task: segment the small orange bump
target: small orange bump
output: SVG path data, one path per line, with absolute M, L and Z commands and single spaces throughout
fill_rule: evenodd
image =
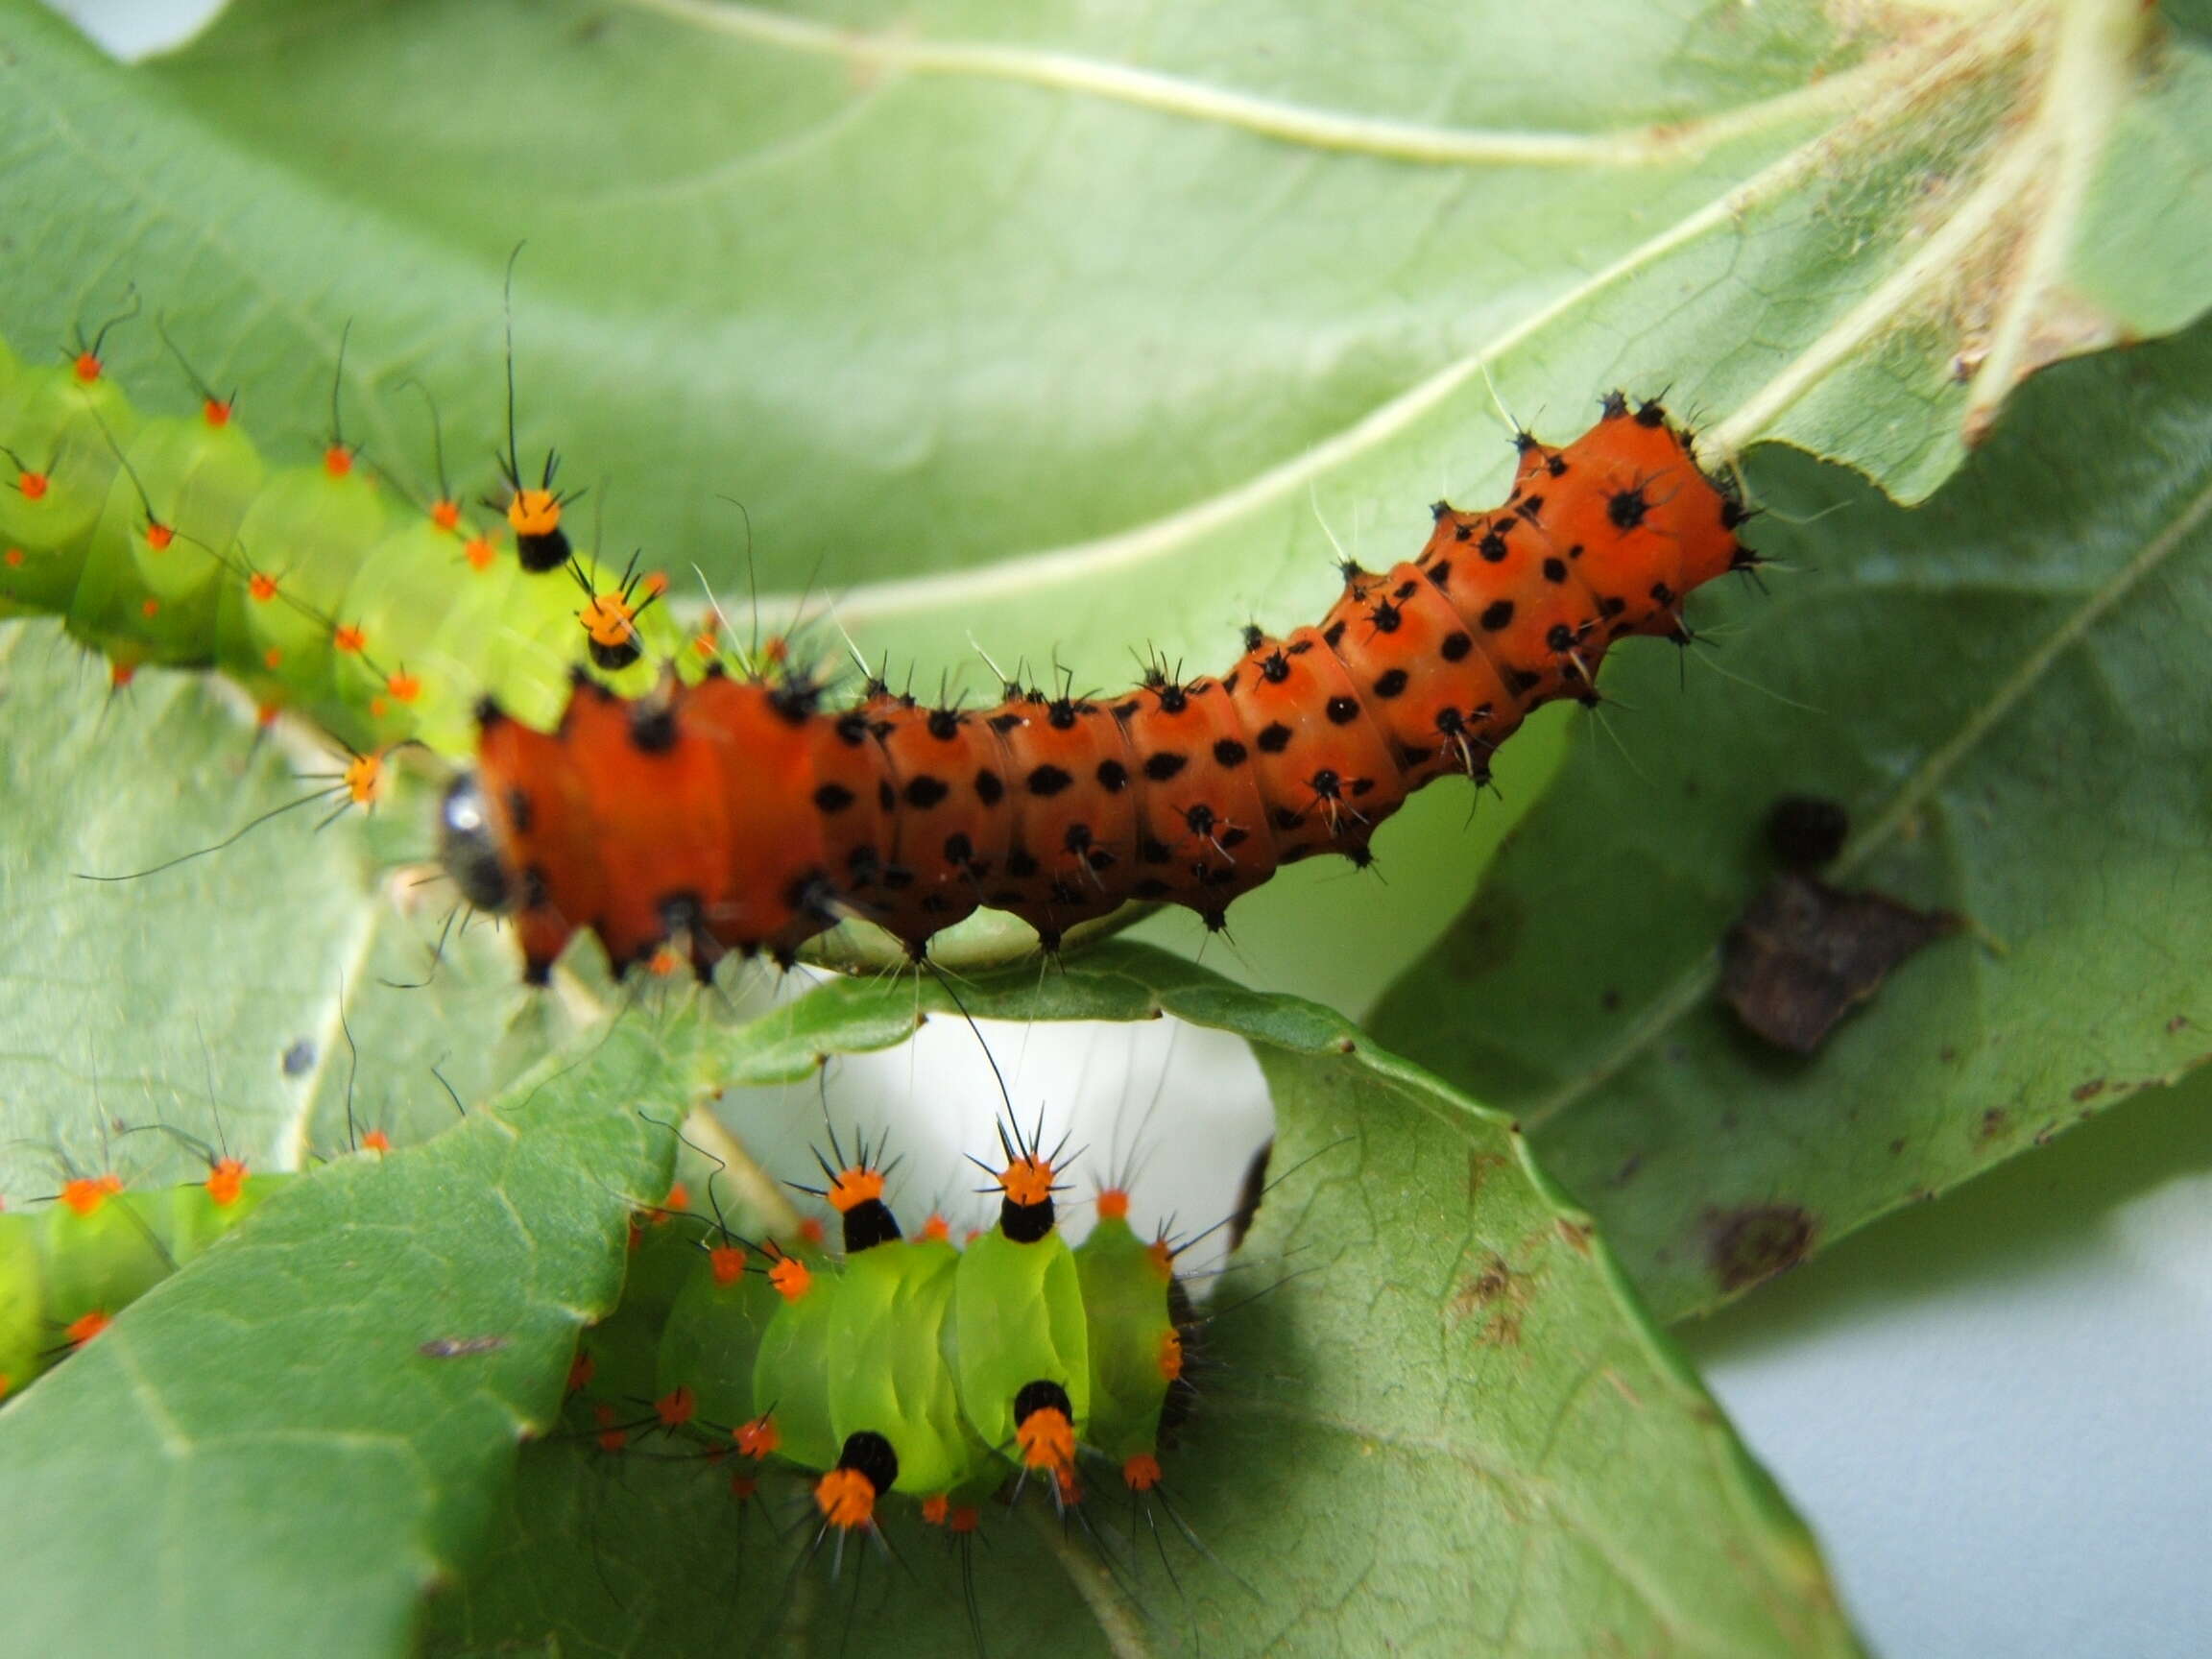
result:
M 868 1527 L 872 1522 L 877 1491 L 865 1475 L 854 1469 L 834 1469 L 824 1475 L 814 1490 L 818 1507 L 830 1526 L 849 1529 Z
M 661 597 L 666 593 L 670 586 L 668 578 L 664 572 L 654 571 L 646 574 L 642 581 L 643 591 L 653 597 Z
M 329 477 L 342 479 L 349 476 L 353 470 L 354 455 L 350 448 L 342 444 L 333 444 L 326 448 L 323 458 L 325 470 Z
M 827 1193 L 829 1203 L 842 1214 L 858 1205 L 873 1200 L 880 1200 L 884 1190 L 884 1178 L 881 1170 L 866 1167 L 856 1167 L 840 1171 Z
M 719 645 L 713 628 L 709 627 L 693 637 L 692 646 L 694 653 L 704 658 L 711 659 L 718 653 Z
M 561 503 L 552 492 L 542 489 L 524 489 L 516 493 L 507 509 L 507 518 L 518 535 L 537 537 L 551 535 L 560 526 Z
M 45 472 L 25 470 L 20 473 L 17 483 L 18 492 L 31 501 L 41 501 L 48 494 L 51 479 Z
M 757 1495 L 758 1486 L 757 1479 L 750 1475 L 739 1473 L 733 1475 L 730 1487 L 732 1497 L 740 1503 L 749 1502 Z
M 589 638 L 596 644 L 613 647 L 624 645 L 633 638 L 635 631 L 633 608 L 617 593 L 593 594 L 578 615 Z
M 926 1498 L 922 1503 L 920 1512 L 922 1521 L 926 1525 L 941 1526 L 946 1525 L 950 1512 L 949 1496 L 939 1493 Z
M 1163 1236 L 1154 1239 L 1147 1249 L 1148 1260 L 1157 1277 L 1165 1284 L 1173 1278 L 1174 1251 L 1166 1238 Z
M 386 683 L 387 688 L 393 697 L 402 704 L 411 705 L 419 700 L 422 687 L 419 677 L 402 669 L 389 676 Z
M 695 1413 L 696 1402 L 694 1390 L 689 1385 L 680 1385 L 655 1401 L 655 1411 L 662 1427 L 668 1429 L 680 1428 L 690 1422 Z
M 1054 1171 L 1049 1162 L 1040 1157 L 1025 1157 L 1013 1160 L 1001 1175 L 1000 1184 L 1008 1199 L 1019 1206 L 1026 1208 L 1044 1203 L 1050 1198 Z
M 743 1277 L 748 1253 L 740 1246 L 726 1244 L 712 1248 L 709 1253 L 710 1271 L 715 1285 L 726 1286 L 735 1283 Z
M 64 1329 L 64 1334 L 71 1347 L 81 1347 L 107 1330 L 112 1322 L 110 1315 L 104 1309 L 95 1309 L 71 1321 Z
M 976 1532 L 980 1526 L 980 1509 L 974 1505 L 959 1505 L 951 1510 L 949 1523 L 950 1530 L 956 1534 L 971 1534 Z
M 160 604 L 158 600 L 153 597 L 149 597 L 141 603 L 141 612 L 143 616 L 150 619 L 157 615 L 160 609 Z
M 336 650 L 346 654 L 359 654 L 366 649 L 366 635 L 358 626 L 340 624 L 333 632 L 333 643 Z
M 73 363 L 73 370 L 76 379 L 82 384 L 89 385 L 100 379 L 104 366 L 100 357 L 91 349 L 79 352 Z
M 374 805 L 381 797 L 388 781 L 380 751 L 352 757 L 346 766 L 343 777 L 345 790 L 351 805 L 367 807 Z
M 488 535 L 477 535 L 469 539 L 465 545 L 464 554 L 471 568 L 479 573 L 489 571 L 494 565 L 497 551 L 496 544 Z
M 65 1183 L 60 1195 L 62 1203 L 79 1216 L 87 1216 L 97 1214 L 108 1197 L 124 1190 L 120 1176 L 110 1172 L 95 1177 L 73 1178 Z
M 1126 1220 L 1130 1205 L 1129 1193 L 1115 1187 L 1099 1191 L 1096 1197 L 1096 1214 L 1100 1219 Z
M 216 1161 L 204 1185 L 211 1202 L 218 1207 L 226 1208 L 235 1203 L 242 1194 L 244 1183 L 248 1177 L 248 1167 L 242 1160 L 224 1156 Z
M 391 1142 L 387 1134 L 382 1129 L 372 1129 L 362 1137 L 361 1143 L 362 1150 L 382 1154 L 391 1151 Z
M 733 1430 L 733 1439 L 737 1449 L 743 1455 L 756 1460 L 765 1459 L 779 1449 L 781 1442 L 780 1431 L 771 1414 L 764 1414 Z
M 1071 1466 L 1075 1453 L 1073 1429 L 1066 1414 L 1051 1407 L 1044 1407 L 1032 1411 L 1017 1428 L 1016 1440 L 1026 1467 L 1065 1470 Z
M 595 1370 L 595 1360 L 593 1355 L 588 1350 L 579 1349 L 573 1358 L 566 1377 L 565 1389 L 566 1394 L 580 1393 L 590 1382 Z
M 1156 1456 L 1148 1453 L 1134 1455 L 1124 1462 L 1122 1473 L 1125 1483 L 1132 1491 L 1145 1492 L 1154 1488 L 1162 1479 L 1162 1472 Z
M 672 1184 L 662 1208 L 669 1213 L 682 1214 L 688 1211 L 690 1202 L 687 1187 L 680 1181 Z
M 1162 1375 L 1167 1382 L 1174 1382 L 1182 1376 L 1184 1361 L 1182 1339 L 1179 1332 L 1171 1327 L 1162 1337 L 1159 1356 L 1159 1367 Z
M 228 426 L 234 412 L 233 406 L 228 399 L 206 398 L 203 405 L 203 417 L 207 425 L 215 429 Z
M 251 575 L 249 582 L 249 595 L 256 602 L 265 604 L 276 598 L 279 589 L 275 578 L 265 573 L 256 571 Z
M 950 1231 L 949 1220 L 940 1213 L 932 1212 L 922 1225 L 919 1234 L 920 1240 L 950 1242 Z
M 380 722 L 389 714 L 390 705 L 383 695 L 379 694 L 372 697 L 369 704 L 369 710 L 373 720 Z
M 120 689 L 130 685 L 135 677 L 136 664 L 118 661 L 111 664 L 109 677 L 112 689 Z
M 794 1258 L 785 1257 L 779 1261 L 771 1270 L 769 1276 L 771 1284 L 786 1301 L 795 1302 L 805 1296 L 811 1287 L 811 1275 L 805 1264 Z
M 264 652 L 263 660 L 265 668 L 273 672 L 278 669 L 283 660 L 283 653 L 279 648 L 272 647 Z
M 816 1216 L 805 1216 L 800 1220 L 798 1232 L 803 1242 L 811 1246 L 821 1246 L 826 1240 L 826 1230 L 823 1222 Z
M 442 531 L 451 532 L 456 530 L 460 522 L 461 509 L 458 502 L 448 499 L 441 499 L 432 504 L 429 516 L 434 525 Z
M 263 703 L 257 706 L 255 715 L 257 724 L 265 728 L 273 725 L 281 711 L 280 706 L 273 703 Z
M 156 553 L 165 551 L 173 544 L 175 533 L 173 527 L 156 520 L 149 519 L 144 528 L 144 538 L 149 550 Z

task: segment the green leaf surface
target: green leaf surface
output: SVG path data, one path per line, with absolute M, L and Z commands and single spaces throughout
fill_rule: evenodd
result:
M 1137 1517 L 1101 1489 L 1094 1503 L 1105 1545 L 998 1514 L 974 1562 L 975 1596 L 994 1649 L 1067 1653 L 1113 1651 L 1503 1653 L 1621 1651 L 1736 1654 L 1849 1652 L 1853 1647 L 1808 1537 L 1634 1298 L 1601 1240 L 1531 1164 L 1510 1124 L 1376 1048 L 1326 1009 L 1243 991 L 1176 958 L 1116 941 L 1043 982 L 1022 972 L 963 986 L 961 998 L 979 1019 L 1173 1016 L 1239 1032 L 1256 1044 L 1279 1110 L 1278 1174 L 1242 1268 L 1222 1286 L 1204 1409 L 1168 1463 L 1172 1502 L 1206 1551 L 1193 1551 L 1162 1515 L 1164 1558 Z M 772 1538 L 771 1521 L 809 1536 L 803 1501 L 744 1513 L 730 1503 L 725 1465 L 644 1457 L 613 1460 L 568 1443 L 534 1455 L 484 1568 L 436 1604 L 434 1652 L 705 1653 L 745 1648 L 784 1627 L 805 1652 L 875 1647 L 891 1631 L 902 1653 L 969 1653 L 958 1569 L 938 1535 L 893 1524 L 900 1567 L 848 1556 L 840 1578 Z M 744 1027 L 672 1022 L 661 1039 L 698 1077 L 764 1083 L 805 1073 L 811 1056 L 881 1046 L 911 1029 L 917 988 L 846 979 Z M 721 1108 L 741 1134 L 754 1099 L 737 1092 Z M 948 1012 L 941 989 L 923 987 L 920 1006 Z
M 405 1650 L 422 1593 L 478 1541 L 516 1461 L 518 1438 L 552 1422 L 579 1325 L 612 1307 L 620 1288 L 628 1214 L 665 1191 L 675 1143 L 624 1108 L 671 1092 L 641 1022 L 618 1030 L 584 1063 L 543 1075 L 421 1148 L 349 1157 L 275 1194 L 232 1235 L 125 1310 L 111 1327 L 0 1413 L 0 1480 L 12 1498 L 0 1532 L 9 1646 L 22 1652 L 388 1655 Z
M 1783 564 L 1765 598 L 1730 609 L 1724 680 L 1694 670 L 1681 695 L 1646 661 L 1624 663 L 1611 689 L 1633 708 L 1636 763 L 1587 746 L 1495 863 L 1478 902 L 1377 1009 L 1378 1033 L 1520 1118 L 1553 1172 L 1591 1205 L 1662 1315 L 1702 1309 L 1905 1201 L 1929 1194 L 2207 1058 L 2212 923 L 2212 707 L 2203 673 L 2212 609 L 2212 328 L 2200 325 L 2176 341 L 2064 369 L 2029 390 L 2013 421 L 1923 511 L 1907 515 L 1835 471 L 1777 461 L 1753 478 L 1772 510 L 1759 541 Z M 1929 948 L 1807 1061 L 1764 1049 L 1717 1003 L 1717 941 L 1769 872 L 1761 825 L 1782 793 L 1827 796 L 1848 806 L 1855 831 L 1831 879 L 1961 913 L 1973 931 Z M 1651 810 L 1646 776 L 1662 779 L 1666 808 Z
M 500 271 L 525 239 L 517 319 L 529 445 L 555 438 L 607 515 L 607 536 L 738 594 L 750 565 L 767 588 L 835 589 L 862 644 L 937 672 L 970 646 L 1111 684 L 1136 645 L 1207 664 L 1247 614 L 1276 626 L 1317 612 L 1330 588 L 1324 517 L 1371 562 L 1415 544 L 1430 498 L 1490 495 L 1507 465 L 1500 407 L 1563 435 L 1607 387 L 1665 388 L 1710 421 L 1716 455 L 1774 436 L 1862 466 L 1905 496 L 1933 489 L 2019 374 L 2054 354 L 2176 327 L 2207 300 L 2212 59 L 2129 0 L 1891 8 L 1854 27 L 1811 3 L 1684 12 L 1624 0 L 1562 20 L 1517 6 L 1238 4 L 1152 12 L 981 4 L 773 10 L 693 0 L 389 7 L 257 0 L 157 70 L 103 66 L 22 0 L 0 12 L 0 221 L 35 251 L 0 325 L 33 345 L 107 312 L 135 280 L 207 377 L 247 389 L 249 418 L 309 453 L 346 322 L 351 428 L 405 478 L 427 470 L 417 374 L 444 406 L 453 454 L 480 459 L 498 431 Z M 175 379 L 145 328 L 118 339 L 117 359 L 143 384 Z
M 449 887 L 420 888 L 420 870 L 376 879 L 356 813 L 315 830 L 334 808 L 326 780 L 345 757 L 295 734 L 258 744 L 228 696 L 204 677 L 145 670 L 127 690 L 108 695 L 97 669 L 50 624 L 0 628 L 0 936 L 8 991 L 0 1000 L 0 1194 L 17 1200 L 54 1192 L 69 1172 L 112 1169 L 137 1186 L 192 1177 L 199 1156 L 180 1136 L 238 1154 L 258 1169 L 292 1169 L 349 1146 L 349 1102 L 358 1133 L 377 1128 L 406 1142 L 454 1118 L 433 1067 L 468 1100 L 495 1092 L 571 1031 L 561 1004 L 520 998 L 509 946 L 488 928 L 450 942 L 433 991 L 413 995 L 385 983 L 423 978 L 437 916 L 452 903 Z M 428 852 L 427 802 L 411 790 L 386 806 L 391 854 Z

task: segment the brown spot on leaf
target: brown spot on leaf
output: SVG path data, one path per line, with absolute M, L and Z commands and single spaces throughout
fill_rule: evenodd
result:
M 1991 1107 L 1983 1114 L 1974 1131 L 1974 1140 L 1978 1147 L 1986 1148 L 2011 1135 L 2012 1127 L 2009 1111 L 2002 1107 Z
M 1485 1345 L 1503 1347 L 1518 1346 L 1521 1342 L 1523 1315 L 1530 1297 L 1530 1276 L 1514 1267 L 1500 1254 L 1490 1250 L 1480 1270 L 1462 1282 L 1452 1302 L 1456 1322 L 1478 1315 L 1482 1319 L 1477 1339 Z
M 1590 1255 L 1593 1229 L 1590 1224 L 1562 1216 L 1555 1220 L 1555 1229 L 1560 1238 L 1579 1254 L 1586 1257 Z
M 1709 1214 L 1707 1223 L 1709 1262 L 1723 1290 L 1737 1291 L 1794 1266 L 1810 1252 L 1817 1233 L 1817 1223 L 1811 1214 L 1796 1205 L 1775 1203 Z
M 1729 929 L 1723 941 L 1722 995 L 1749 1029 L 1772 1045 L 1802 1054 L 1811 1054 L 1848 1011 L 1871 998 L 1890 972 L 1930 942 L 1957 930 L 1961 920 L 1949 912 L 1918 910 L 1874 891 L 1846 892 L 1801 874 L 1786 874 L 1771 880 Z
M 2078 1103 L 2093 1099 L 2104 1093 L 2107 1086 L 2105 1079 L 2100 1077 L 2088 1080 L 2079 1085 L 2071 1091 L 2071 1098 Z

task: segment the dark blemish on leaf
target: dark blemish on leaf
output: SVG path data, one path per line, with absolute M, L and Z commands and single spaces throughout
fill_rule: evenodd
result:
M 2093 1099 L 2104 1093 L 2107 1087 L 2106 1079 L 2100 1077 L 2088 1080 L 2075 1087 L 2071 1092 L 2071 1098 L 2078 1103 Z
M 283 1051 L 280 1062 L 283 1074 L 289 1077 L 297 1077 L 310 1070 L 316 1063 L 318 1050 L 312 1039 L 304 1037 L 297 1040 Z
M 1979 1148 L 1985 1148 L 2011 1136 L 2013 1127 L 2008 1110 L 2003 1107 L 1991 1107 L 1983 1113 L 1973 1133 L 1974 1142 Z
M 1745 1207 L 1728 1212 L 1709 1211 L 1706 1226 L 1710 1267 L 1724 1291 L 1740 1291 L 1796 1265 L 1812 1250 L 1818 1225 L 1809 1212 L 1795 1205 L 1778 1203 Z

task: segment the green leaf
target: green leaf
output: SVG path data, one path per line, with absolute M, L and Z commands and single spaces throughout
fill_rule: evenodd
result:
M 977 1018 L 1177 1017 L 1239 1032 L 1255 1042 L 1280 1114 L 1275 1185 L 1209 1336 L 1208 1402 L 1167 1467 L 1172 1502 L 1206 1551 L 1190 1550 L 1163 1514 L 1165 1565 L 1139 1518 L 1101 1489 L 1085 1508 L 1118 1547 L 997 1514 L 974 1564 L 975 1593 L 994 1649 L 1127 1653 L 1193 1641 L 1211 1654 L 1334 1652 L 1389 1643 L 1399 1652 L 1828 1653 L 1853 1648 L 1809 1539 L 1666 1339 L 1645 1318 L 1601 1239 L 1531 1165 L 1512 1125 L 1378 1049 L 1323 1008 L 1238 989 L 1174 957 L 1113 942 L 1040 984 L 1024 971 L 961 988 Z M 729 1500 L 726 1465 L 645 1456 L 614 1462 L 571 1442 L 535 1453 L 484 1567 L 436 1604 L 434 1650 L 726 1652 L 788 1623 L 805 1651 L 837 1652 L 895 1631 L 902 1653 L 969 1653 L 958 1570 L 936 1534 L 896 1527 L 890 1538 L 905 1568 L 847 1558 L 840 1581 L 772 1538 L 770 1521 L 811 1536 L 800 1506 L 741 1513 Z M 917 988 L 846 979 L 746 1027 L 671 1023 L 661 1039 L 702 1076 L 766 1082 L 803 1073 L 811 1056 L 885 1046 L 911 1029 Z M 740 1132 L 757 1101 L 737 1094 L 722 1109 Z M 941 989 L 921 987 L 923 1007 L 949 1010 Z
M 488 929 L 449 943 L 431 994 L 398 994 L 383 982 L 421 980 L 431 964 L 423 928 L 378 893 L 355 813 L 311 832 L 336 807 L 327 780 L 345 757 L 306 738 L 260 742 L 207 679 L 147 669 L 126 690 L 104 696 L 96 673 L 51 624 L 0 628 L 0 849 L 7 891 L 0 926 L 9 994 L 0 998 L 0 1192 L 17 1199 L 53 1192 L 70 1170 L 112 1169 L 140 1186 L 192 1177 L 197 1151 L 156 1125 L 277 1170 L 342 1150 L 369 1129 L 406 1142 L 453 1120 L 453 1104 L 429 1074 L 434 1067 L 469 1100 L 498 1090 L 570 1031 L 560 1003 L 522 1001 L 508 943 Z M 411 791 L 385 806 L 392 834 L 418 856 L 428 850 L 426 802 Z M 452 904 L 449 887 L 417 893 L 418 874 L 394 879 L 392 896 L 435 917 Z
M 1275 626 L 1316 612 L 1328 589 L 1326 518 L 1371 562 L 1413 545 L 1436 493 L 1486 497 L 1505 471 L 1503 408 L 1563 434 L 1607 387 L 1664 388 L 1710 419 L 1715 457 L 1776 437 L 1863 467 L 1907 497 L 1933 489 L 2019 374 L 2054 354 L 2174 328 L 2207 301 L 2212 57 L 2129 0 L 1892 10 L 1856 32 L 1802 2 L 1689 15 L 1623 1 L 1562 23 L 1524 7 L 1241 3 L 1145 16 L 975 4 L 827 15 L 693 1 L 343 8 L 280 0 L 236 6 L 200 45 L 153 71 L 99 65 L 24 0 L 0 10 L 0 216 L 39 248 L 4 325 L 33 346 L 100 314 L 135 279 L 206 376 L 249 390 L 249 418 L 301 446 L 321 433 L 343 324 L 351 429 L 404 478 L 426 471 L 426 425 L 407 376 L 432 386 L 457 454 L 477 462 L 499 430 L 499 277 L 523 240 L 517 322 L 527 441 L 560 445 L 607 511 L 607 536 L 739 593 L 750 566 L 773 589 L 852 588 L 839 615 L 868 648 L 936 671 L 984 647 L 1108 685 L 1139 645 L 1200 665 L 1249 613 Z M 175 380 L 144 328 L 117 341 L 125 371 L 147 386 Z
M 1782 563 L 1767 595 L 1728 609 L 1724 679 L 1693 671 L 1682 694 L 1647 660 L 1623 663 L 1610 688 L 1632 708 L 1637 761 L 1589 745 L 1497 861 L 1479 902 L 1377 1010 L 1378 1032 L 1520 1118 L 1553 1171 L 1590 1204 L 1663 1316 L 1707 1307 L 1899 1204 L 1946 1189 L 1997 1160 L 2203 1061 L 2211 898 L 2202 854 L 2212 835 L 2212 733 L 2202 670 L 2212 596 L 2212 328 L 2200 324 L 2175 342 L 2068 368 L 2030 389 L 2014 421 L 1921 513 L 1901 513 L 1838 472 L 1776 460 L 1753 480 L 1773 509 L 1760 544 Z M 1716 942 L 1770 871 L 1760 829 L 1774 798 L 1794 791 L 1843 802 L 1856 829 L 1832 879 L 1962 913 L 1974 931 L 1922 951 L 1808 1061 L 1779 1056 L 1747 1036 L 1717 1003 Z M 1666 780 L 1667 809 L 1650 808 L 1648 778 Z
M 583 1064 L 543 1073 L 427 1146 L 347 1158 L 276 1193 L 225 1240 L 125 1310 L 111 1327 L 0 1413 L 0 1479 L 11 1498 L 0 1532 L 11 1641 L 38 1651 L 383 1655 L 404 1650 L 421 1594 L 477 1542 L 516 1460 L 518 1438 L 552 1422 L 579 1324 L 612 1307 L 620 1286 L 629 1214 L 665 1192 L 674 1142 L 622 1107 L 671 1092 L 645 1026 L 619 1029 Z

